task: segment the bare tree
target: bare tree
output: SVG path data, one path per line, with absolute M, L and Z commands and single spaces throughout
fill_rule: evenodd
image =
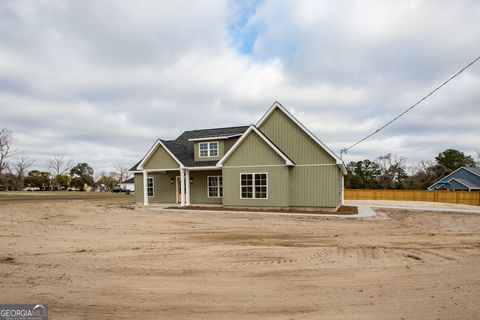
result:
M 63 154 L 54 154 L 53 157 L 48 163 L 49 168 L 51 173 L 53 177 L 53 184 L 55 189 L 60 189 L 60 177 L 68 171 L 72 166 L 73 162 L 70 160 L 65 160 L 65 155 Z
M 0 176 L 8 168 L 8 164 L 7 160 L 15 154 L 14 150 L 13 149 L 13 136 L 11 131 L 5 128 L 3 128 L 0 132 Z
M 31 160 L 26 157 L 22 155 L 15 161 L 13 166 L 17 176 L 18 182 L 17 188 L 22 189 L 24 188 L 24 178 L 28 170 L 34 162 L 34 160 Z
M 124 181 L 128 176 L 128 169 L 125 165 L 121 164 L 118 164 L 115 168 L 115 173 L 119 181 L 120 182 Z

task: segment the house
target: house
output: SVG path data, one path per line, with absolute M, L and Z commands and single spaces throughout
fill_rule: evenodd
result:
M 472 167 L 464 167 L 459 168 L 453 172 L 439 180 L 429 187 L 428 190 L 434 190 L 475 191 L 480 191 L 480 168 Z
M 132 192 L 136 191 L 135 190 L 134 176 L 130 178 L 125 180 L 119 183 L 120 187 L 124 190 L 130 190 Z
M 170 203 L 182 206 L 197 205 L 221 205 L 225 207 L 307 208 L 335 209 L 342 205 L 345 167 L 341 159 L 317 138 L 279 103 L 275 102 L 265 114 L 255 125 L 234 127 L 186 131 L 174 140 L 157 140 L 143 158 L 132 169 L 136 192 L 136 201 L 145 205 Z

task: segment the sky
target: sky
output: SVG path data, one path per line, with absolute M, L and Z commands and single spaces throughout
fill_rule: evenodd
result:
M 0 127 L 13 131 L 16 150 L 36 162 L 31 168 L 46 169 L 48 161 L 55 153 L 77 162 L 87 162 L 98 172 L 111 170 L 118 165 L 130 166 L 142 158 L 157 138 L 173 139 L 186 130 L 255 124 L 274 102 L 278 101 L 336 153 L 377 129 L 480 55 L 480 1 L 325 1 L 321 0 L 281 1 L 178 1 L 2 0 L 0 4 Z M 418 107 L 372 138 L 352 149 L 344 157 L 345 162 L 374 158 L 389 153 L 407 158 L 407 164 L 431 159 L 447 148 L 457 149 L 475 157 L 480 150 L 480 61 Z

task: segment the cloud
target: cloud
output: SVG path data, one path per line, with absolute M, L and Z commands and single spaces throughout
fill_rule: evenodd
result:
M 54 153 L 66 153 L 68 158 L 89 162 L 97 171 L 110 170 L 118 163 L 129 165 L 140 159 L 156 138 L 173 139 L 184 130 L 255 123 L 275 100 L 280 101 L 336 152 L 375 130 L 443 81 L 478 54 L 480 40 L 476 35 L 480 5 L 474 1 L 356 1 L 339 3 L 334 1 L 177 1 L 173 2 L 139 1 L 132 2 L 43 0 L 29 2 L 5 1 L 0 4 L 0 125 L 14 131 L 17 147 L 34 159 L 38 168 L 46 168 L 47 159 Z M 414 161 L 431 158 L 448 147 L 459 149 L 469 154 L 480 148 L 478 141 L 480 66 L 476 65 L 403 118 L 370 140 L 349 151 L 346 161 L 374 157 L 390 152 L 398 154 Z

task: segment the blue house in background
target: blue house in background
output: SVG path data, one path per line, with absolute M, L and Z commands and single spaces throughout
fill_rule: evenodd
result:
M 480 191 L 480 168 L 472 167 L 461 167 L 456 170 L 450 174 L 439 180 L 429 187 L 428 190 L 442 190 L 465 191 Z

